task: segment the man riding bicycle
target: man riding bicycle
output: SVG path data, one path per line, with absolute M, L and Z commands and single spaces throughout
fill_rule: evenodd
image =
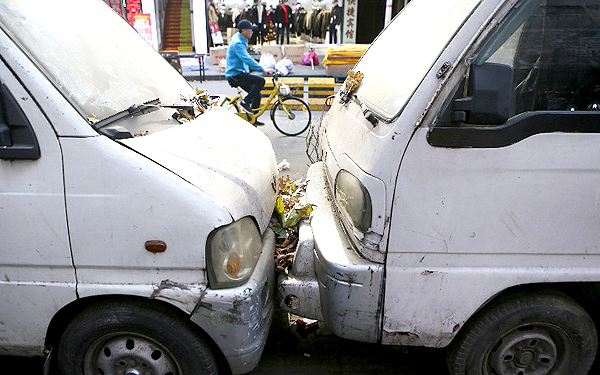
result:
M 265 84 L 265 79 L 257 75 L 250 74 L 251 70 L 262 72 L 269 74 L 273 72 L 272 68 L 266 70 L 253 59 L 248 53 L 248 42 L 256 28 L 250 21 L 244 19 L 238 22 L 237 26 L 239 30 L 232 38 L 226 57 L 226 67 L 225 76 L 232 87 L 240 87 L 248 93 L 246 97 L 240 103 L 243 108 L 247 111 L 252 112 L 260 106 L 261 95 L 260 92 Z M 256 120 L 254 125 L 263 125 L 263 123 Z

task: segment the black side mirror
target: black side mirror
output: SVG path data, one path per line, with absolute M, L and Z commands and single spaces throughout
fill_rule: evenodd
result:
M 492 63 L 485 63 L 478 65 L 472 65 L 469 78 L 468 89 L 468 97 L 456 99 L 454 103 L 453 121 L 461 122 L 471 124 L 494 125 L 504 124 L 509 117 L 512 96 L 513 70 L 510 66 L 502 64 Z

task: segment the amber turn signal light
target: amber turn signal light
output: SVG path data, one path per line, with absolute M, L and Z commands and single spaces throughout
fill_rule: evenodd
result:
M 156 240 L 150 240 L 145 242 L 145 249 L 150 252 L 155 253 L 161 253 L 166 251 L 167 246 L 165 242 L 164 241 Z

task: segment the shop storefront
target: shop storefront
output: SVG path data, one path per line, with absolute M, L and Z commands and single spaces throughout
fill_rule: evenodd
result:
M 164 10 L 164 4 L 168 0 L 104 0 L 113 10 L 127 20 L 138 32 L 150 44 L 157 50 L 161 44 L 161 36 L 158 19 L 157 14 L 157 5 L 162 4 Z
M 237 31 L 236 26 L 240 20 L 247 19 L 258 27 L 249 43 L 251 52 L 257 60 L 265 53 L 273 56 L 275 63 L 285 58 L 294 65 L 309 65 L 314 73 L 316 66 L 330 76 L 343 76 L 352 67 L 369 45 L 397 13 L 405 7 L 410 0 L 103 0 L 125 19 L 158 51 L 181 73 L 185 70 L 199 71 L 199 78 L 203 80 L 208 67 L 217 65 L 216 72 L 225 72 L 225 57 L 229 41 Z
M 248 19 L 259 27 L 249 44 L 292 44 L 307 41 L 313 43 L 341 43 L 341 26 L 343 14 L 342 10 L 343 0 L 290 0 L 286 1 L 274 0 L 213 0 L 209 6 L 215 8 L 218 21 L 219 30 L 224 34 L 225 43 L 235 30 L 235 25 L 241 19 Z
M 305 43 L 340 44 L 370 43 L 383 28 L 410 0 L 220 0 L 103 0 L 123 17 L 157 50 L 168 50 L 174 47 L 181 51 L 181 46 L 169 44 L 170 35 L 174 32 L 169 28 L 179 28 L 178 32 L 189 34 L 189 50 L 201 54 L 208 54 L 211 46 L 226 45 L 235 31 L 235 25 L 241 19 L 247 19 L 257 25 L 258 29 L 250 43 L 256 45 L 276 45 Z M 173 7 L 177 8 L 176 15 L 177 19 L 189 17 L 189 22 L 173 23 L 168 10 Z M 178 34 L 177 39 L 186 41 L 186 37 Z

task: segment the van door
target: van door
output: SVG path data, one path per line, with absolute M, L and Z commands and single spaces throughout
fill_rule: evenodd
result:
M 0 294 L 2 298 L 0 305 L 0 353 L 21 355 L 42 353 L 48 323 L 57 310 L 75 298 L 75 279 L 70 250 L 66 217 L 61 149 L 54 130 L 34 100 L 5 65 L 0 61 Z
M 438 99 L 446 102 L 438 116 L 416 130 L 400 167 L 394 201 L 387 269 L 384 332 L 401 332 L 414 343 L 430 346 L 445 346 L 474 312 L 497 293 L 511 286 L 521 284 L 599 279 L 600 253 L 600 85 L 600 1 L 533 0 L 520 2 L 475 50 L 467 54 L 470 67 L 460 79 L 452 97 Z

